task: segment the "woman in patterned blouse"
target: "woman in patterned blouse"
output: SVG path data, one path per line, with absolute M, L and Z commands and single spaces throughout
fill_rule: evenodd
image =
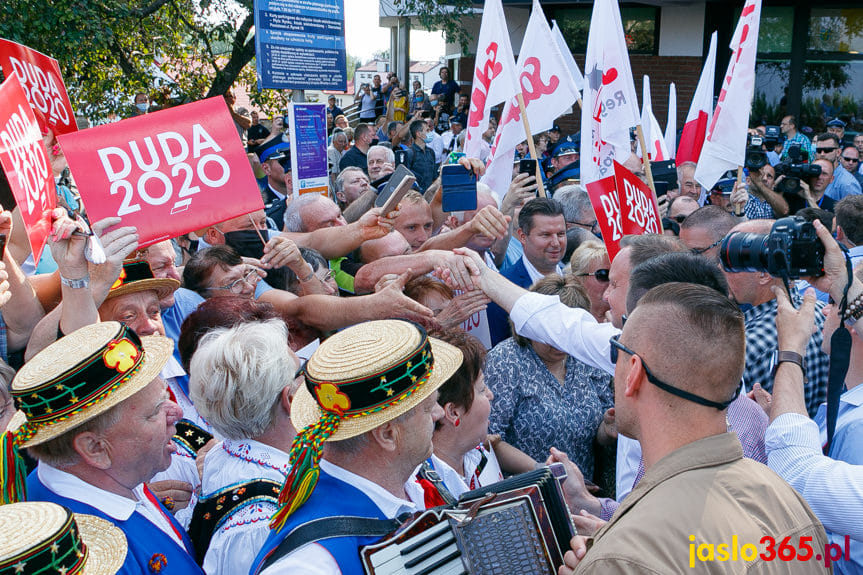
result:
M 569 454 L 570 459 L 577 464 L 586 478 L 592 478 L 594 470 L 594 440 L 601 445 L 611 445 L 617 437 L 603 417 L 613 405 L 613 391 L 609 375 L 547 345 L 516 336 L 502 342 L 488 353 L 485 368 L 485 380 L 494 395 L 490 420 L 490 431 L 501 435 L 502 439 L 539 461 L 545 461 L 552 446 Z M 530 291 L 560 297 L 561 302 L 571 307 L 590 308 L 590 302 L 579 280 L 571 275 L 564 278 L 553 273 L 535 283 Z

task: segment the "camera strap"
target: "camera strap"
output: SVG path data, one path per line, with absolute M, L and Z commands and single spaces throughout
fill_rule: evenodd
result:
M 845 325 L 844 320 L 848 305 L 848 294 L 853 278 L 853 272 L 850 258 L 843 246 L 846 263 L 846 270 L 848 279 L 839 308 L 840 324 L 831 337 L 831 347 L 827 396 L 826 423 L 827 441 L 823 450 L 824 454 L 829 454 L 830 447 L 837 421 L 840 399 L 845 383 L 845 379 L 849 365 L 852 342 L 851 334 Z

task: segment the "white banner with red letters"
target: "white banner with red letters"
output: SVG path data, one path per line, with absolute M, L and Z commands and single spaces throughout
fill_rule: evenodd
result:
M 13 73 L 17 73 L 25 94 L 34 111 L 42 133 L 50 129 L 56 134 L 68 133 L 78 131 L 73 109 L 60 73 L 58 62 L 54 59 L 28 47 L 5 39 L 0 38 L 0 62 L 4 75 L 8 79 Z
M 6 175 L 23 219 L 35 261 L 37 264 L 52 226 L 50 212 L 56 206 L 57 198 L 54 188 L 53 174 L 43 141 L 39 125 L 17 73 L 12 73 L 0 86 L 0 163 Z
M 123 226 L 135 226 L 138 230 L 141 245 L 145 246 L 263 208 L 262 198 L 245 152 L 223 98 L 216 97 L 62 136 L 59 140 L 91 220 L 96 221 L 109 216 L 121 216 Z

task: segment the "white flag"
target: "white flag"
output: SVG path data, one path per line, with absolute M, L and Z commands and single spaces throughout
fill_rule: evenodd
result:
M 558 26 L 556 21 L 552 19 L 552 34 L 556 41 L 563 57 L 575 83 L 579 92 L 583 90 L 584 78 Z
M 676 152 L 676 131 L 677 109 L 676 86 L 672 81 L 669 87 L 668 114 L 665 136 L 665 142 L 669 155 L 666 160 L 675 158 Z
M 639 124 L 639 110 L 617 0 L 596 0 L 593 7 L 586 56 L 581 129 L 581 182 L 585 185 L 612 175 L 615 156 L 621 164 L 627 159 L 630 153 L 630 142 L 629 129 Z
M 500 0 L 485 0 L 478 42 L 469 112 L 467 121 L 464 151 L 468 157 L 480 158 L 482 134 L 486 131 L 492 107 L 513 97 L 518 89 L 517 72 L 503 10 Z
M 519 82 L 531 131 L 537 133 L 551 129 L 556 118 L 567 111 L 578 98 L 578 90 L 558 45 L 554 39 L 538 0 L 534 0 L 532 10 L 518 59 Z M 517 144 L 527 139 L 517 99 L 513 97 L 506 102 L 492 148 L 490 163 L 482 182 L 488 185 L 501 197 L 505 194 L 511 181 L 514 150 Z
M 726 171 L 736 169 L 744 164 L 748 123 L 754 90 L 755 68 L 761 6 L 761 0 L 747 0 L 742 12 L 730 46 L 733 51 L 714 112 L 698 162 L 695 177 L 705 190 L 710 190 Z
M 647 148 L 649 161 L 662 161 L 668 159 L 669 155 L 661 128 L 652 110 L 652 102 L 649 77 L 646 75 L 643 76 L 643 96 L 641 117 L 641 121 L 645 142 Z

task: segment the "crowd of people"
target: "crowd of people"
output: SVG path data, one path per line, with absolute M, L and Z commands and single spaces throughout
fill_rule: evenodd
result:
M 501 190 L 478 183 L 475 210 L 443 212 L 441 166 L 456 162 L 481 175 L 484 162 L 460 154 L 468 100 L 445 67 L 432 90 L 403 88 L 395 76 L 359 88 L 359 122 L 352 125 L 332 100 L 329 105 L 331 194 L 293 195 L 290 145 L 277 121 L 266 127 L 227 101 L 260 180 L 263 209 L 141 248 L 137 230 L 114 217 L 93 222 L 89 234 L 78 218 L 87 214 L 70 186 L 60 186 L 46 253 L 34 262 L 8 181 L 0 179 L 0 233 L 9 238 L 0 266 L 0 409 L 2 487 L 0 572 L 107 573 L 364 573 L 359 550 L 394 529 L 406 514 L 455 503 L 464 493 L 557 462 L 565 468 L 563 493 L 576 530 L 559 573 L 678 573 L 695 567 L 706 573 L 863 573 L 863 534 L 855 517 L 863 510 L 863 342 L 855 324 L 863 315 L 863 271 L 849 271 L 863 256 L 862 134 L 843 147 L 845 135 L 827 131 L 809 142 L 790 115 L 782 123 L 785 141 L 762 143 L 745 179 L 702 191 L 692 162 L 678 166 L 660 203 L 664 234 L 623 237 L 618 253 L 609 253 L 587 191 L 578 182 L 579 138 L 554 129 L 533 138 L 542 181 L 519 168 L 531 149 L 524 143 L 515 150 L 512 184 Z M 732 232 L 769 235 L 775 221 L 792 214 L 809 221 L 824 249 L 824 274 L 789 283 L 760 269 L 723 269 L 719 244 Z M 374 204 L 399 163 L 416 174 L 414 187 L 389 214 Z M 733 539 L 758 551 L 721 559 L 712 549 Z M 32 521 L 39 533 L 8 528 L 9 521 Z M 774 561 L 780 545 L 793 547 L 794 560 Z M 624 164 L 644 178 L 636 150 Z M 106 254 L 104 263 L 91 262 L 97 240 Z M 63 176 L 62 154 L 54 150 L 56 178 Z M 843 356 L 849 365 L 843 382 L 835 382 Z

